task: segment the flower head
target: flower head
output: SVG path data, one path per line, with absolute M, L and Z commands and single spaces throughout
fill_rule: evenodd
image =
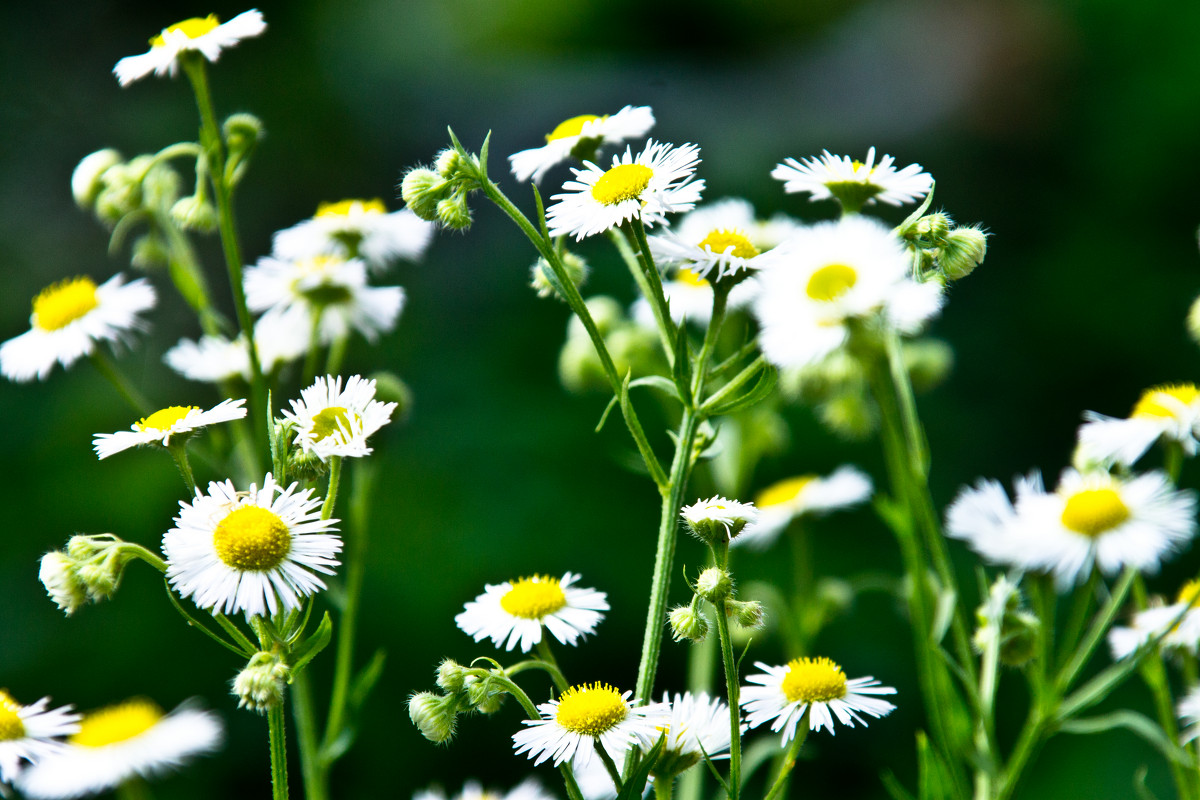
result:
M 628 147 L 622 157 L 614 156 L 611 168 L 605 170 L 590 162 L 585 162 L 583 169 L 573 169 L 575 180 L 564 183 L 564 193 L 551 196 L 558 201 L 546 211 L 551 236 L 572 235 L 578 240 L 609 230 L 639 216 L 646 226 L 664 222 L 666 214 L 690 210 L 699 199 L 705 181 L 691 179 L 695 166 L 699 162 L 698 147 L 689 143 L 678 147 L 650 140 L 644 150 L 634 157 Z
M 296 261 L 319 256 L 333 256 L 345 259 L 361 257 L 372 270 L 381 270 L 398 258 L 413 260 L 420 258 L 432 238 L 435 226 L 419 218 L 410 210 L 404 209 L 389 213 L 381 200 L 348 199 L 333 203 L 322 203 L 313 217 L 275 234 L 273 238 L 273 251 L 279 259 Z
M 1153 606 L 1133 615 L 1130 626 L 1114 626 L 1109 631 L 1108 640 L 1113 657 L 1119 659 L 1129 656 L 1151 639 L 1161 637 L 1160 645 L 1165 648 L 1182 649 L 1194 654 L 1200 649 L 1200 603 L 1196 600 L 1200 592 L 1200 582 L 1188 581 L 1180 590 L 1174 604 Z
M 222 726 L 215 715 L 186 704 L 167 714 L 151 701 L 139 698 L 85 714 L 77 732 L 71 737 L 69 746 L 23 773 L 18 786 L 27 797 L 48 800 L 78 797 L 110 790 L 136 776 L 147 777 L 177 768 L 194 756 L 214 751 L 219 747 L 223 736 Z
M 834 156 L 826 149 L 821 156 L 806 159 L 802 162 L 789 157 L 771 172 L 771 176 L 784 182 L 785 192 L 792 193 L 804 192 L 810 194 L 813 201 L 835 197 L 847 208 L 855 210 L 878 201 L 892 205 L 900 205 L 919 199 L 929 193 L 933 184 L 932 176 L 922 171 L 920 164 L 912 164 L 900 170 L 895 170 L 893 157 L 885 155 L 875 164 L 875 147 L 870 147 L 865 161 L 860 162 L 845 156 Z
M 93 444 L 98 457 L 102 459 L 132 447 L 157 443 L 164 447 L 169 447 L 171 436 L 182 439 L 207 426 L 246 417 L 245 399 L 226 399 L 211 409 L 205 411 L 196 406 L 172 406 L 157 411 L 133 424 L 130 431 L 96 435 Z
M 49 698 L 45 697 L 27 706 L 20 705 L 5 690 L 0 690 L 0 787 L 12 783 L 19 773 L 22 761 L 36 763 L 59 752 L 63 746 L 59 738 L 77 732 L 80 715 L 73 713 L 71 705 L 47 711 Z
M 664 692 L 662 705 L 670 707 L 670 720 L 666 727 L 667 738 L 664 749 L 654 767 L 653 774 L 663 777 L 674 776 L 701 762 L 704 758 L 715 759 L 728 758 L 731 742 L 730 709 L 725 703 L 702 692 L 694 694 L 687 692 L 683 694 L 675 694 L 673 700 Z
M 198 607 L 226 614 L 244 611 L 246 616 L 265 615 L 299 608 L 302 598 L 326 587 L 314 572 L 333 574 L 342 545 L 340 538 L 332 533 L 336 519 L 321 520 L 321 498 L 312 498 L 312 489 L 298 491 L 295 483 L 283 490 L 268 472 L 261 489 L 252 484 L 247 492 L 236 492 L 231 481 L 209 483 L 207 495 L 198 491 L 191 503 L 180 502 L 182 511 L 175 519 L 176 526 L 163 535 L 163 549 L 167 562 L 167 576 L 172 586 L 182 597 L 192 597 Z
M 842 466 L 826 477 L 811 474 L 792 477 L 776 482 L 759 493 L 754 501 L 759 512 L 758 521 L 747 527 L 733 543 L 763 550 L 772 544 L 792 520 L 806 514 L 818 515 L 855 506 L 868 500 L 872 491 L 871 479 L 853 466 Z
M 81 357 L 92 354 L 98 341 L 124 342 L 132 331 L 143 329 L 144 323 L 137 315 L 154 307 L 156 298 L 154 288 L 144 279 L 137 279 L 125 284 L 123 276 L 117 275 L 98 286 L 88 276 L 69 279 L 47 287 L 33 301 L 30 330 L 0 345 L 0 372 L 11 381 L 25 382 L 36 378 L 44 381 L 56 362 L 67 368 Z
M 238 15 L 222 25 L 215 14 L 204 18 L 192 18 L 169 26 L 150 41 L 151 49 L 144 54 L 126 57 L 118 61 L 113 71 L 122 87 L 150 74 L 175 76 L 184 53 L 198 53 L 211 62 L 216 62 L 222 51 L 234 46 L 242 40 L 260 35 L 267 28 L 261 13 L 255 9 Z
M 771 721 L 771 731 L 783 731 L 784 745 L 793 738 L 799 723 L 807 710 L 809 729 L 815 731 L 823 727 L 834 734 L 834 716 L 841 724 L 853 727 L 855 722 L 866 725 L 859 712 L 877 718 L 886 715 L 896 707 L 892 704 L 873 696 L 896 694 L 894 688 L 884 686 L 871 677 L 847 679 L 841 667 L 826 657 L 794 659 L 784 666 L 771 666 L 758 661 L 755 665 L 764 672 L 749 676 L 746 680 L 755 685 L 742 687 L 741 704 L 747 713 L 747 723 L 752 728 Z
M 519 644 L 522 652 L 527 652 L 542 639 L 543 625 L 559 642 L 573 645 L 581 634 L 591 633 L 609 608 L 604 592 L 573 587 L 579 576 L 569 572 L 559 579 L 543 575 L 535 575 L 485 587 L 485 592 L 472 601 L 465 604 L 465 610 L 454 618 L 458 626 L 477 641 L 490 638 L 495 646 L 511 651 Z
M 306 452 L 315 453 L 323 462 L 332 456 L 347 457 L 359 457 L 368 455 L 373 451 L 367 444 L 367 438 L 388 422 L 398 403 L 383 403 L 375 400 L 376 383 L 356 375 L 348 379 L 343 389 L 341 377 L 328 376 L 317 379 L 313 385 L 303 390 L 299 401 L 291 400 L 291 411 L 282 411 L 283 416 L 296 425 L 295 442 Z
M 655 120 L 649 107 L 626 106 L 615 114 L 602 116 L 582 115 L 565 120 L 546 136 L 546 146 L 521 151 L 509 156 L 512 172 L 518 181 L 539 183 L 547 171 L 571 157 L 581 160 L 590 159 L 599 147 L 642 136 L 654 125 Z
M 1119 463 L 1125 465 L 1133 465 L 1159 438 L 1178 443 L 1187 455 L 1196 455 L 1200 434 L 1200 391 L 1194 383 L 1155 386 L 1143 392 L 1127 419 L 1109 417 L 1093 412 L 1085 412 L 1085 423 L 1079 430 L 1079 457 L 1087 463 Z
M 680 514 L 691 532 L 705 542 L 723 541 L 728 542 L 733 539 L 746 527 L 753 524 L 758 517 L 758 511 L 752 503 L 743 503 L 715 496 L 707 500 L 700 500 L 693 504 L 682 508 Z
M 659 262 L 675 265 L 677 269 L 690 271 L 704 279 L 711 279 L 759 269 L 770 263 L 769 253 L 800 225 L 781 217 L 765 223 L 757 219 L 751 205 L 745 200 L 731 198 L 698 207 L 684 215 L 668 230 L 648 239 L 652 252 Z
M 240 334 L 232 340 L 216 335 L 204 335 L 197 341 L 182 339 L 164 354 L 164 361 L 174 370 L 190 380 L 211 383 L 218 383 L 238 379 L 248 383 L 252 379 L 249 352 L 245 336 Z M 269 374 L 283 364 L 292 362 L 304 355 L 310 344 L 313 320 L 303 318 L 302 314 L 277 313 L 264 315 L 254 324 L 254 339 L 260 366 L 264 374 Z

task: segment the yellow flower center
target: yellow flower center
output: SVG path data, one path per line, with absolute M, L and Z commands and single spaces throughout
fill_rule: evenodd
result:
M 676 281 L 685 285 L 693 287 L 706 287 L 710 285 L 708 281 L 693 270 L 684 268 L 679 270 L 674 277 Z
M 80 730 L 70 738 L 72 744 L 85 747 L 100 747 L 132 739 L 150 729 L 163 718 L 163 713 L 157 705 L 147 699 L 135 699 L 116 705 L 107 707 L 85 715 L 80 725 Z
M 347 286 L 335 282 L 339 268 L 347 262 L 343 257 L 317 256 L 296 262 L 296 267 L 299 274 L 294 283 L 295 289 L 314 305 L 319 307 L 348 304 L 353 300 L 353 293 Z M 321 282 L 302 288 L 301 283 L 316 279 Z
M 580 135 L 584 124 L 593 120 L 602 119 L 598 115 L 584 115 L 570 118 L 562 122 L 549 134 L 545 137 L 547 142 Z
M 1066 528 L 1089 537 L 1095 537 L 1119 525 L 1129 518 L 1130 512 L 1117 492 L 1110 488 L 1078 490 L 1068 498 L 1062 512 L 1061 521 Z
M 798 658 L 788 662 L 788 670 L 783 679 L 781 686 L 783 692 L 789 703 L 799 701 L 806 703 L 825 702 L 846 696 L 846 677 L 841 667 L 826 657 Z
M 822 267 L 814 272 L 809 279 L 806 288 L 807 296 L 815 301 L 826 302 L 831 301 L 842 296 L 857 283 L 857 274 L 854 268 L 846 264 L 834 263 Z
M 566 603 L 565 594 L 558 579 L 548 576 L 534 576 L 520 579 L 511 583 L 512 588 L 501 598 L 501 607 L 507 612 L 515 617 L 529 619 L 540 619 L 565 607 Z
M 320 203 L 315 217 L 319 218 L 332 217 L 346 217 L 355 212 L 369 214 L 386 214 L 386 208 L 381 199 L 364 200 L 358 199 L 347 199 L 333 203 Z
M 194 410 L 198 410 L 197 406 L 172 406 L 159 410 L 135 423 L 139 430 L 144 431 L 151 429 L 161 431 L 168 430 Z
M 211 32 L 219 26 L 219 19 L 214 13 L 205 18 L 191 18 L 167 27 L 167 33 L 181 33 L 190 39 L 196 39 Z M 165 45 L 164 37 L 160 34 L 150 40 L 151 47 L 161 47 Z
M 247 504 L 232 511 L 217 526 L 213 535 L 214 549 L 221 560 L 227 565 L 239 571 L 266 571 L 277 567 L 289 552 L 291 547 L 291 534 L 287 526 L 280 517 L 268 509 Z
M 313 416 L 313 436 L 315 441 L 320 441 L 336 433 L 350 429 L 351 422 L 346 408 L 337 406 L 324 409 Z
M 619 692 L 609 685 L 597 682 L 590 685 L 586 684 L 571 687 L 560 696 L 556 716 L 557 723 L 568 731 L 591 736 L 599 736 L 612 728 L 623 720 L 627 716 L 629 708 Z
M 1200 397 L 1200 392 L 1194 384 L 1180 384 L 1158 386 L 1145 390 L 1135 405 L 1130 418 L 1170 418 L 1176 416 L 1180 405 L 1190 405 Z
M 33 301 L 33 324 L 45 331 L 58 330 L 83 317 L 99 306 L 96 295 L 97 285 L 87 276 L 62 281 L 43 289 Z
M 21 708 L 6 691 L 0 689 L 0 742 L 17 740 L 25 737 L 26 733 L 24 724 L 18 713 Z
M 626 200 L 638 199 L 647 186 L 654 172 L 643 164 L 621 164 L 608 170 L 598 179 L 592 189 L 592 195 L 595 200 L 603 205 L 613 205 Z
M 798 498 L 808 485 L 816 479 L 817 475 L 803 475 L 779 481 L 763 490 L 755 499 L 755 505 L 762 508 L 788 504 L 793 502 Z
M 1177 596 L 1176 603 L 1181 604 L 1185 603 L 1190 604 L 1196 604 L 1197 595 L 1200 595 L 1200 581 L 1194 580 L 1190 580 L 1182 586 Z
M 707 246 L 713 253 L 722 253 L 728 248 L 732 246 L 731 256 L 747 259 L 756 257 L 760 252 L 748 239 L 745 235 L 737 231 L 722 229 L 712 230 L 698 245 L 701 249 Z

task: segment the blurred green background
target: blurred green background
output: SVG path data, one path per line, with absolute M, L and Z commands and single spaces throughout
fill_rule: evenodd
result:
M 260 3 L 269 31 L 225 55 L 211 74 L 219 114 L 251 110 L 269 131 L 240 194 L 240 229 L 249 262 L 268 252 L 271 233 L 311 215 L 319 201 L 380 196 L 396 208 L 395 186 L 405 167 L 432 159 L 451 127 L 472 148 L 491 130 L 495 155 L 535 146 L 559 120 L 582 113 L 610 113 L 629 103 L 654 107 L 657 139 L 701 144 L 708 199 L 744 195 L 765 215 L 779 211 L 814 220 L 833 210 L 789 195 L 767 173 L 779 160 L 830 151 L 861 156 L 869 146 L 922 165 L 938 180 L 937 202 L 963 223 L 981 222 L 993 233 L 985 267 L 954 288 L 933 333 L 952 342 L 959 362 L 948 382 L 920 402 L 934 451 L 934 497 L 941 505 L 981 474 L 1005 480 L 1037 466 L 1053 477 L 1066 462 L 1083 409 L 1124 416 L 1145 386 L 1200 377 L 1182 321 L 1196 290 L 1200 120 L 1200 4 L 1168 0 L 791 2 L 479 0 Z M 607 591 L 613 611 L 581 649 L 560 653 L 569 678 L 633 686 L 657 523 L 658 500 L 648 482 L 618 465 L 629 445 L 617 425 L 593 435 L 605 398 L 567 395 L 554 373 L 567 311 L 525 287 L 533 251 L 495 210 L 477 202 L 477 224 L 467 235 L 438 235 L 425 261 L 390 273 L 409 293 L 400 327 L 376 348 L 353 344 L 346 372 L 394 369 L 412 386 L 417 401 L 407 424 L 389 426 L 375 440 L 381 468 L 360 650 L 387 649 L 387 671 L 363 718 L 359 743 L 334 771 L 338 797 L 404 797 L 435 781 L 456 792 L 465 777 L 507 789 L 531 770 L 509 751 L 521 715 L 513 703 L 493 719 L 465 719 L 452 747 L 432 747 L 407 721 L 407 695 L 430 688 L 437 660 L 495 654 L 456 630 L 452 617 L 487 584 L 535 572 L 582 571 L 584 585 Z M 26 703 L 46 694 L 86 709 L 141 693 L 169 707 L 195 695 L 222 714 L 230 732 L 225 750 L 159 785 L 159 797 L 267 796 L 266 723 L 236 708 L 227 686 L 241 664 L 186 627 L 166 603 L 158 578 L 135 564 L 115 601 L 63 618 L 36 582 L 37 558 L 75 532 L 109 532 L 153 546 L 170 525 L 181 490 L 169 459 L 149 449 L 98 463 L 89 447 L 93 433 L 125 429 L 131 414 L 85 362 L 40 384 L 0 384 L 5 522 L 0 557 L 0 684 Z M 127 255 L 106 256 L 107 232 L 72 204 L 68 178 L 80 157 L 108 145 L 130 156 L 195 136 L 195 110 L 184 80 L 145 79 L 122 91 L 109 70 L 167 24 L 213 11 L 228 20 L 245 6 L 53 1 L 3 6 L 0 99 L 0 236 L 7 290 L 0 294 L 0 339 L 25 331 L 32 296 L 62 276 L 128 271 Z M 868 728 L 814 738 L 794 783 L 794 796 L 884 797 L 876 775 L 886 768 L 913 785 L 913 731 L 921 722 L 908 633 L 895 602 L 876 594 L 862 598 L 818 643 L 852 675 L 871 674 L 899 688 L 898 712 Z M 1032 769 L 1022 797 L 1128 798 L 1139 765 L 1160 797 L 1171 795 L 1165 764 L 1131 735 L 1054 739 Z M 216 402 L 209 388 L 174 377 L 160 361 L 165 348 L 198 329 L 159 275 L 162 299 L 151 335 L 120 362 L 160 405 Z M 814 525 L 818 573 L 900 570 L 892 537 L 865 509 Z M 875 443 L 844 444 L 823 431 L 806 408 L 789 408 L 793 448 L 761 465 L 754 484 L 854 461 L 881 479 Z M 624 275 L 599 243 L 580 249 L 600 266 L 591 289 L 633 298 Z M 659 689 L 682 689 L 685 647 L 666 644 Z M 1169 593 L 1200 564 L 1186 552 L 1151 586 Z M 1133 684 L 1109 702 L 1150 707 L 1147 692 Z M 744 577 L 774 574 L 771 557 L 745 557 Z M 779 660 L 779 643 L 769 639 L 751 649 L 751 659 Z M 679 558 L 696 566 L 701 548 L 684 541 Z M 528 209 L 531 200 L 509 177 L 503 186 Z M 318 686 L 326 679 L 332 650 L 314 666 Z M 557 776 L 545 766 L 536 773 L 557 791 Z M 209 265 L 220 265 L 213 241 L 205 244 Z M 550 190 L 567 175 L 561 168 L 544 181 Z M 690 496 L 712 491 L 701 476 Z M 964 571 L 973 560 L 955 544 Z M 1023 699 L 1019 680 L 1004 689 Z

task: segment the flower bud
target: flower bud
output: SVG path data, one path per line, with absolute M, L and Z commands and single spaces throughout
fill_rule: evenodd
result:
M 458 151 L 453 148 L 446 148 L 438 154 L 435 160 L 435 170 L 444 179 L 450 180 L 456 177 L 462 161 L 462 158 Z
M 719 602 L 730 595 L 733 585 L 731 576 L 723 570 L 717 567 L 711 567 L 704 570 L 697 579 L 695 590 L 696 594 L 714 604 Z
M 470 227 L 473 220 L 467 200 L 469 193 L 460 187 L 454 190 L 450 197 L 437 201 L 436 208 L 437 221 L 445 227 L 455 230 L 464 230 Z
M 669 612 L 668 619 L 674 640 L 678 642 L 687 639 L 694 643 L 700 643 L 706 638 L 709 626 L 705 616 L 691 605 L 677 607 Z
M 122 162 L 123 158 L 117 150 L 109 148 L 93 152 L 80 161 L 72 174 L 71 183 L 72 195 L 77 205 L 84 210 L 92 207 L 103 187 L 102 176 L 106 170 Z
M 926 392 L 938 386 L 945 378 L 953 367 L 954 355 L 952 348 L 946 343 L 940 340 L 926 337 L 902 342 L 902 357 L 915 391 Z
M 408 208 L 425 221 L 435 222 L 439 220 L 437 206 L 439 201 L 447 196 L 450 186 L 438 173 L 426 168 L 415 168 L 406 173 L 401 183 L 401 195 Z
M 44 554 L 40 562 L 39 579 L 44 586 L 49 596 L 63 612 L 69 616 L 86 601 L 85 587 L 76 574 L 74 561 L 60 550 Z
M 457 711 L 454 698 L 421 691 L 411 697 L 409 703 L 409 715 L 413 723 L 428 740 L 436 744 L 448 743 L 455 735 Z
M 866 401 L 863 394 L 848 391 L 832 397 L 817 408 L 818 415 L 823 423 L 835 433 L 851 440 L 863 440 L 872 433 L 876 425 L 876 419 L 873 409 Z
M 1186 326 L 1189 334 L 1194 342 L 1200 345 L 1200 295 L 1191 304 L 1186 320 Z
M 102 173 L 101 178 L 102 187 L 95 198 L 95 212 L 100 220 L 110 225 L 115 224 L 125 216 L 142 208 L 143 199 L 141 183 L 145 167 L 144 162 L 138 163 L 136 158 L 133 162 L 115 164 Z
M 217 228 L 217 212 L 213 205 L 200 197 L 193 195 L 182 198 L 174 203 L 170 210 L 170 216 L 182 229 L 210 233 Z
M 987 235 L 980 229 L 973 227 L 961 227 L 955 229 L 948 234 L 940 252 L 939 263 L 943 274 L 950 280 L 958 280 L 970 274 L 985 258 L 987 246 Z
M 725 612 L 728 617 L 736 621 L 738 625 L 745 629 L 752 630 L 757 630 L 765 627 L 765 610 L 763 604 L 757 601 L 741 601 L 729 598 L 725 600 Z
M 123 565 L 119 558 L 106 556 L 95 557 L 89 561 L 76 566 L 76 573 L 90 600 L 94 602 L 110 598 L 115 592 L 119 585 L 123 570 Z
M 182 181 L 177 172 L 165 163 L 151 164 L 146 170 L 142 182 L 142 189 L 145 205 L 152 208 L 163 207 L 169 208 L 179 196 L 181 189 Z
M 506 697 L 506 690 L 488 677 L 468 676 L 465 681 L 467 696 L 469 702 L 475 709 L 484 714 L 489 715 L 493 714 L 500 710 Z
M 436 682 L 438 686 L 446 692 L 454 694 L 464 690 L 466 678 L 463 666 L 451 659 L 445 659 L 438 665 Z
M 231 156 L 240 156 L 254 148 L 264 135 L 264 127 L 262 121 L 253 114 L 242 112 L 230 115 L 223 123 L 223 135 L 228 149 Z
M 944 213 L 935 213 L 919 218 L 913 228 L 919 237 L 933 243 L 940 245 L 944 242 L 954 220 Z
M 557 280 L 545 259 L 539 258 L 531 270 L 531 286 L 537 292 L 538 296 L 543 298 L 554 296 L 558 299 L 565 300 L 559 292 L 556 286 Z M 588 276 L 589 271 L 586 262 L 571 252 L 564 252 L 561 257 L 562 264 L 568 275 L 577 288 L 583 286 Z
M 152 232 L 138 237 L 134 242 L 131 249 L 131 265 L 138 269 L 149 270 L 165 266 L 168 262 L 169 256 L 166 245 L 160 236 Z
M 263 651 L 255 654 L 234 679 L 231 693 L 239 699 L 239 708 L 246 708 L 259 713 L 264 713 L 281 705 L 284 699 L 285 685 L 288 680 L 290 670 L 277 653 Z

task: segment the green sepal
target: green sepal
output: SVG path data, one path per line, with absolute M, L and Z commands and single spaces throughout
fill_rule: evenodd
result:
M 773 366 L 764 364 L 759 373 L 759 377 L 753 388 L 744 395 L 721 401 L 711 405 L 707 403 L 700 409 L 705 417 L 728 414 L 751 406 L 765 399 L 775 388 L 778 376 L 777 370 Z

